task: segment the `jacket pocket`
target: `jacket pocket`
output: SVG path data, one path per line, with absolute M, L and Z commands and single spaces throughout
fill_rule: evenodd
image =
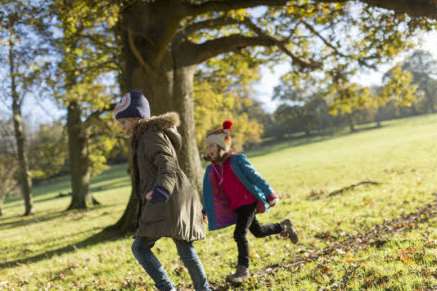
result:
M 141 218 L 141 222 L 146 225 L 147 224 L 152 224 L 161 222 L 166 220 L 167 216 L 167 204 L 165 203 L 156 203 L 154 204 L 150 203 L 146 203 L 143 208 L 142 211 Z

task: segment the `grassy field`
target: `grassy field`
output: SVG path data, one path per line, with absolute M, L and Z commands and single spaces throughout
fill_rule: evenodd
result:
M 387 122 L 383 128 L 329 138 L 316 138 L 282 143 L 250 153 L 251 160 L 282 197 L 280 204 L 270 212 L 259 216 L 261 222 L 275 222 L 287 217 L 292 219 L 297 227 L 302 241 L 296 246 L 280 237 L 261 239 L 250 238 L 253 277 L 240 288 L 246 290 L 430 290 L 437 287 L 437 235 L 436 196 L 432 193 L 437 192 L 437 115 L 423 117 Z M 135 261 L 130 250 L 132 237 L 116 238 L 96 243 L 96 235 L 104 228 L 116 222 L 124 210 L 130 191 L 126 168 L 123 164 L 110 169 L 94 180 L 92 190 L 102 205 L 89 211 L 64 212 L 69 202 L 68 197 L 58 197 L 59 192 L 69 192 L 67 177 L 51 181 L 35 188 L 35 216 L 24 218 L 19 215 L 23 212 L 21 200 L 5 202 L 4 216 L 0 218 L 0 290 L 34 290 L 38 289 L 65 290 L 152 290 L 152 282 Z M 236 247 L 232 237 L 232 228 L 210 233 L 206 240 L 195 243 L 211 282 L 219 289 L 236 289 L 226 285 L 224 278 L 233 270 L 236 260 Z M 173 243 L 167 239 L 161 239 L 154 249 L 176 284 L 183 288 L 191 288 L 189 277 L 178 258 Z M 332 191 L 366 180 L 376 181 L 378 185 L 364 185 L 330 196 Z

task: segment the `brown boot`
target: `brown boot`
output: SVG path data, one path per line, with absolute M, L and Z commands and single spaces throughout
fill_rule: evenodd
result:
M 235 273 L 228 276 L 227 279 L 230 282 L 236 284 L 240 284 L 246 280 L 249 276 L 249 273 L 248 268 L 240 265 L 238 265 Z
M 286 219 L 280 223 L 281 226 L 283 230 L 281 234 L 282 235 L 286 237 L 289 237 L 292 242 L 292 243 L 296 244 L 299 240 L 296 232 L 295 231 L 291 222 L 289 219 Z

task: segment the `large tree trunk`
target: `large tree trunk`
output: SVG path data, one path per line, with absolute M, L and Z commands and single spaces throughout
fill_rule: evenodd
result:
M 25 210 L 24 215 L 30 215 L 32 212 L 32 200 L 31 193 L 32 189 L 31 176 L 30 177 L 28 162 L 25 149 L 25 136 L 23 128 L 22 118 L 21 114 L 21 110 L 14 97 L 13 112 L 13 116 L 15 136 L 17 147 L 17 156 L 19 167 L 19 183 L 22 195 L 24 200 L 25 206 Z
M 376 113 L 375 116 L 376 127 L 378 128 L 382 127 L 382 112 L 381 108 L 378 108 Z
M 183 146 L 178 156 L 182 168 L 196 188 L 200 190 L 201 172 L 200 156 L 196 142 L 195 132 L 193 92 L 193 82 L 195 67 L 191 65 L 183 65 L 187 56 L 181 47 L 167 48 L 164 55 L 157 55 L 152 45 L 157 43 L 159 39 L 166 37 L 166 33 L 162 28 L 161 24 L 172 25 L 178 25 L 180 20 L 177 15 L 172 15 L 171 1 L 163 1 L 153 4 L 140 4 L 125 10 L 121 18 L 120 25 L 123 29 L 118 30 L 122 44 L 122 58 L 124 63 L 123 82 L 127 90 L 140 89 L 150 102 L 152 115 L 156 115 L 171 111 L 179 112 L 181 119 L 179 130 L 183 138 Z M 127 207 L 123 215 L 115 226 L 123 233 L 128 232 L 135 228 L 137 205 L 133 184 L 132 193 Z M 161 58 L 160 64 L 156 64 L 156 58 Z M 151 40 L 157 40 L 152 44 Z
M 32 204 L 31 189 L 32 191 L 31 179 L 25 147 L 25 135 L 23 127 L 23 122 L 21 110 L 21 101 L 17 91 L 15 64 L 14 45 L 12 37 L 9 38 L 9 58 L 10 72 L 11 84 L 12 106 L 12 113 L 17 150 L 18 170 L 18 179 L 25 206 L 25 210 L 24 215 L 30 215 L 32 212 Z
M 176 109 L 179 113 L 181 117 L 181 125 L 179 130 L 183 137 L 182 149 L 179 155 L 179 159 L 181 166 L 193 184 L 198 189 L 199 193 L 201 189 L 201 179 L 202 171 L 199 151 L 196 139 L 194 112 L 193 89 L 194 67 L 185 67 L 175 70 L 174 93 L 173 99 L 174 98 Z
M 425 86 L 425 95 L 428 101 L 428 112 L 430 113 L 434 113 L 436 112 L 435 107 L 434 97 L 435 94 L 436 93 L 431 90 L 430 91 L 429 84 L 429 80 L 427 79 Z
M 349 113 L 347 118 L 350 131 L 352 133 L 356 131 L 354 122 L 353 113 L 350 114 Z
M 67 112 L 67 121 L 68 143 L 70 170 L 71 179 L 72 199 L 70 204 L 67 210 L 76 209 L 86 209 L 98 203 L 92 196 L 89 191 L 90 177 L 90 167 L 88 147 L 88 133 L 81 120 L 81 110 L 79 105 L 75 102 L 71 102 L 68 107 Z

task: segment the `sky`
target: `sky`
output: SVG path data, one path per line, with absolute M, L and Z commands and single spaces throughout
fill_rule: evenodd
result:
M 254 98 L 260 101 L 267 112 L 273 112 L 278 105 L 278 102 L 272 100 L 274 87 L 278 85 L 281 76 L 286 73 L 289 68 L 289 63 L 283 63 L 275 66 L 272 70 L 266 67 L 262 67 L 261 72 L 262 79 L 254 85 L 255 93 Z M 48 123 L 52 121 L 61 119 L 65 115 L 65 111 L 60 108 L 48 99 L 43 99 L 29 98 L 25 101 L 24 108 L 24 114 L 29 124 L 33 125 L 34 129 L 41 123 Z M 377 71 L 364 71 L 358 75 L 354 81 L 367 86 L 372 85 L 380 84 L 384 73 L 392 66 L 402 60 L 405 55 L 401 55 L 388 64 L 380 65 Z M 423 35 L 419 41 L 417 49 L 423 49 L 431 52 L 437 59 L 437 32 L 431 32 Z M 0 110 L 0 114 L 3 114 Z
M 274 67 L 273 71 L 267 68 L 262 68 L 261 79 L 255 86 L 255 98 L 263 103 L 264 110 L 272 113 L 279 104 L 278 102 L 272 100 L 273 91 L 274 87 L 278 85 L 281 76 L 286 73 L 289 68 L 289 64 L 280 64 Z M 391 63 L 380 65 L 377 71 L 363 71 L 353 80 L 365 86 L 377 85 L 381 83 L 383 75 L 390 67 L 399 62 L 404 58 L 406 54 L 402 54 L 396 58 Z M 417 49 L 422 49 L 431 52 L 437 60 L 437 31 L 433 31 L 425 34 L 419 39 Z

